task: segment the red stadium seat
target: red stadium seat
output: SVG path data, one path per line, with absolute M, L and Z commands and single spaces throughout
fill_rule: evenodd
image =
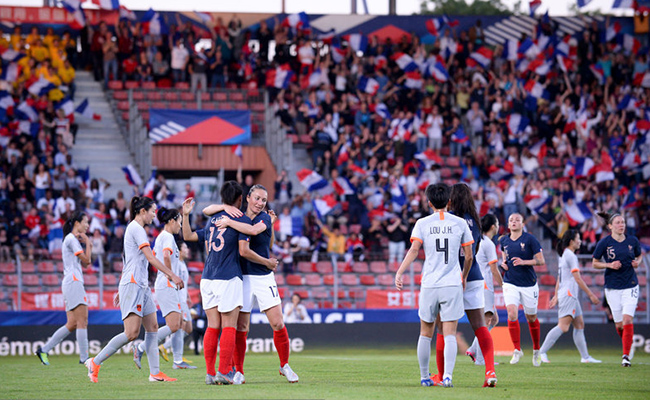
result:
M 168 101 L 178 101 L 180 98 L 180 93 L 173 91 L 169 91 L 164 93 L 163 98 Z
M 4 275 L 2 279 L 2 285 L 6 287 L 14 287 L 18 286 L 18 276 L 13 274 L 9 275 Z
M 150 104 L 150 108 L 155 109 L 166 109 L 168 104 L 167 102 L 161 101 L 155 101 Z
M 351 290 L 348 292 L 348 296 L 352 299 L 364 299 L 365 297 L 365 292 L 361 290 Z
M 51 258 L 54 260 L 62 260 L 62 250 L 60 249 L 54 249 L 51 253 Z
M 539 274 L 545 274 L 549 272 L 548 268 L 546 264 L 542 265 L 539 265 L 534 267 L 535 272 Z
M 230 101 L 237 102 L 239 102 L 244 101 L 244 97 L 243 93 L 239 92 L 230 92 L 228 96 Z
M 133 91 L 132 98 L 134 100 L 145 100 L 145 97 L 144 92 L 140 91 Z
M 353 274 L 342 274 L 341 277 L 341 284 L 343 285 L 350 286 L 354 286 L 358 285 L 359 281 L 357 275 Z
M 218 104 L 213 102 L 203 102 L 201 107 L 202 107 L 203 110 L 213 110 L 218 109 Z M 253 133 L 255 133 L 254 131 Z
M 376 274 L 383 274 L 387 272 L 388 271 L 386 263 L 383 261 L 372 261 L 370 264 L 370 271 Z
M 283 274 L 274 274 L 276 283 L 278 286 L 286 284 L 285 283 L 285 278 Z
M 113 98 L 116 100 L 128 100 L 128 91 L 118 90 L 113 92 Z
M 16 271 L 16 265 L 10 262 L 2 262 L 4 263 L 0 263 L 0 273 L 9 274 L 15 273 Z
M 333 307 L 333 302 L 328 300 L 323 300 L 318 303 L 318 307 L 321 309 L 332 309 Z
M 538 305 L 539 309 L 549 309 L 549 304 L 551 296 L 550 292 L 548 291 L 540 291 L 539 294 Z
M 338 305 L 339 308 L 342 309 L 352 309 L 353 307 L 351 302 L 347 301 L 340 301 Z
M 239 103 L 233 103 L 235 104 L 234 106 L 235 110 L 248 110 L 249 108 L 247 104 L 242 102 L 237 102 Z
M 129 102 L 127 101 L 119 101 L 117 104 L 117 109 L 121 111 L 128 111 L 129 109 Z
M 8 304 L 3 302 L 0 302 L 0 311 L 6 311 L 10 310 L 10 308 Z
M 306 275 L 305 276 L 305 284 L 311 286 L 319 286 L 322 284 L 322 280 L 320 275 L 316 274 L 308 274 Z
M 223 92 L 214 92 L 212 96 L 212 98 L 214 101 L 223 102 L 227 101 L 228 98 L 227 93 Z
M 137 81 L 126 81 L 124 85 L 125 89 L 136 89 L 140 87 L 140 83 Z
M 303 283 L 303 278 L 301 275 L 297 275 L 291 274 L 286 276 L 286 281 L 288 285 L 302 285 Z
M 646 311 L 647 309 L 647 303 L 645 302 L 638 302 L 636 311 Z
M 581 273 L 581 276 L 586 285 L 588 286 L 592 285 L 593 281 L 593 279 L 591 275 L 587 274 Z
M 185 109 L 192 110 L 197 110 L 198 108 L 198 103 L 194 102 L 189 102 L 185 103 Z
M 105 287 L 107 286 L 112 287 L 117 286 L 119 281 L 119 280 L 116 275 L 112 274 L 104 274 L 103 279 L 103 283 Z
M 293 144 L 297 144 L 299 140 L 297 135 L 293 134 L 287 134 L 287 138 L 289 138 Z M 252 129 L 253 132 L 251 133 L 257 133 L 259 130 L 259 126 L 258 128 L 257 124 L 253 124 L 253 128 L 254 127 L 257 129 Z
M 331 298 L 329 291 L 325 290 L 314 289 L 312 292 L 312 298 L 317 299 L 327 299 Z
M 220 102 L 218 108 L 216 109 L 225 110 L 230 110 L 234 109 L 233 105 L 231 103 L 227 102 Z
M 414 279 L 415 281 L 414 283 L 419 286 L 420 284 L 421 286 L 422 275 L 418 274 L 416 274 Z
M 250 97 L 255 97 L 260 96 L 260 93 L 258 89 L 256 88 L 252 88 L 247 91 L 247 96 Z
M 352 265 L 352 271 L 359 274 L 367 273 L 369 272 L 369 268 L 368 263 L 364 262 L 354 262 Z
M 150 105 L 148 102 L 144 101 L 137 103 L 137 107 L 139 111 L 145 111 L 150 109 Z
M 196 101 L 196 94 L 191 92 L 181 92 L 180 95 L 180 100 L 186 102 L 191 102 Z
M 546 164 L 548 167 L 557 168 L 563 167 L 561 158 L 557 157 L 547 157 L 546 160 Z
M 28 286 L 40 286 L 40 283 L 39 276 L 34 274 L 26 274 L 22 276 L 22 281 L 23 285 Z
M 303 261 L 301 261 L 297 263 L 297 271 L 303 273 L 309 273 L 314 272 L 313 268 L 312 267 L 311 262 Z
M 112 264 L 112 270 L 115 272 L 119 272 L 121 273 L 123 269 L 123 262 L 121 261 L 114 261 Z
M 50 273 L 55 272 L 55 268 L 54 264 L 50 261 L 40 261 L 38 265 L 37 271 L 40 273 Z
M 99 280 L 98 281 L 98 276 L 94 274 L 89 274 L 91 275 L 85 275 L 84 278 L 84 285 L 88 287 L 94 287 L 98 286 Z
M 553 286 L 556 284 L 556 278 L 552 275 L 542 275 L 540 278 L 540 282 L 542 285 Z
M 375 285 L 375 277 L 372 275 L 361 275 L 360 278 L 360 283 L 363 285 L 370 286 Z
M 46 274 L 42 276 L 43 284 L 43 285 L 48 286 L 59 286 L 60 282 L 59 275 L 55 274 Z
M 168 108 L 171 109 L 183 109 L 184 107 L 184 103 L 180 102 L 169 102 L 168 104 Z
M 460 158 L 456 157 L 448 157 L 445 161 L 445 166 L 451 168 L 455 168 L 460 167 Z
M 334 284 L 334 275 L 330 274 L 323 276 L 323 284 L 329 286 L 335 285 Z
M 299 135 L 299 141 L 304 144 L 308 145 L 312 145 L 313 144 L 313 140 L 312 137 L 307 134 L 303 134 L 305 135 Z
M 200 284 L 201 278 L 201 274 L 194 274 L 193 277 L 194 282 L 198 287 Z
M 251 111 L 260 112 L 264 112 L 265 110 L 265 108 L 264 103 L 252 103 L 250 106 Z
M 645 275 L 640 275 L 639 273 L 638 278 L 638 284 L 643 287 L 644 285 L 645 287 L 647 283 L 647 279 Z
M 145 95 L 145 99 L 151 101 L 159 101 L 163 99 L 163 94 L 159 91 L 148 91 L 144 93 Z
M 329 261 L 320 261 L 316 263 L 316 269 L 318 273 L 323 274 L 329 274 L 333 273 L 333 267 L 331 262 Z M 342 264 L 340 261 L 338 264 Z
M 281 298 L 283 299 L 287 297 L 288 292 L 287 288 L 283 287 L 278 287 L 278 293 L 280 297 Z
M 395 281 L 395 279 L 394 275 L 390 274 L 383 274 L 378 276 L 377 281 L 379 285 L 386 286 L 393 286 Z M 406 282 L 406 274 L 404 277 L 404 284 L 407 284 L 411 282 Z
M 598 286 L 604 286 L 605 280 L 603 273 L 595 276 L 595 284 Z
M 123 85 L 122 81 L 117 80 L 113 80 L 108 82 L 108 89 L 111 90 L 121 90 L 123 89 Z
M 35 265 L 33 261 L 22 261 L 21 263 L 21 267 L 22 273 L 32 273 L 36 272 L 36 270 Z
M 156 83 L 152 81 L 146 81 L 142 82 L 142 88 L 148 90 L 155 90 L 156 88 Z
M 176 82 L 173 87 L 179 90 L 189 90 L 190 88 L 190 87 L 189 83 L 185 82 Z
M 414 272 L 418 273 L 422 272 L 422 268 L 423 264 L 421 261 L 414 261 L 413 264 L 413 268 Z M 392 272 L 396 272 L 398 270 L 396 269 Z M 396 267 L 399 268 L 399 265 Z M 394 263 L 397 264 L 399 263 Z

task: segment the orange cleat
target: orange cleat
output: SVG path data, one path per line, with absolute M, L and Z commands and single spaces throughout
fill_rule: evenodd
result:
M 98 373 L 101 366 L 94 363 L 94 358 L 90 358 L 84 363 L 88 369 L 88 376 L 91 382 L 93 383 L 97 383 L 98 381 Z
M 494 371 L 490 371 L 486 373 L 486 378 L 483 387 L 495 387 L 497 382 L 497 380 L 496 375 Z
M 149 381 L 153 382 L 164 381 L 169 382 L 178 381 L 176 380 L 178 379 L 169 377 L 165 374 L 163 372 L 159 372 L 158 374 L 149 376 Z

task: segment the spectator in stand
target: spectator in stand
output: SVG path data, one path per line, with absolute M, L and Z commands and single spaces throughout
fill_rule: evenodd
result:
M 401 216 L 396 215 L 391 218 L 388 221 L 385 228 L 387 237 L 389 241 L 388 246 L 389 253 L 388 260 L 389 265 L 398 262 L 403 259 L 405 250 L 407 237 L 409 230 L 408 226 Z
M 226 70 L 227 66 L 223 58 L 223 54 L 220 47 L 213 46 L 209 53 L 209 62 L 210 86 L 213 88 L 223 88 L 226 86 L 227 76 Z
M 286 205 L 290 204 L 292 200 L 292 184 L 288 177 L 287 171 L 283 169 L 277 179 L 274 186 L 275 189 L 274 208 L 278 209 L 282 208 Z
M 171 66 L 172 74 L 174 82 L 186 82 L 186 68 L 189 60 L 190 54 L 183 44 L 181 39 L 175 39 L 173 47 L 171 51 Z
M 303 304 L 301 303 L 302 299 L 298 293 L 294 293 L 291 298 L 291 302 L 286 304 L 283 311 L 285 318 L 285 323 L 311 323 L 312 321 L 307 310 Z
M 157 84 L 160 80 L 168 78 L 169 74 L 170 67 L 169 63 L 163 56 L 162 52 L 159 51 L 154 54 L 154 60 L 152 63 L 152 72 L 154 80 L 155 80 Z
M 200 87 L 202 91 L 206 91 L 207 87 L 207 72 L 209 68 L 208 59 L 205 53 L 204 49 L 203 49 L 196 53 L 192 57 L 192 62 L 189 66 L 189 71 L 191 79 L 191 85 L 190 92 L 195 93 L 200 83 Z
M 108 87 L 108 82 L 111 78 L 115 80 L 119 79 L 118 74 L 118 66 L 117 55 L 118 49 L 117 45 L 113 40 L 113 36 L 111 32 L 106 32 L 104 40 L 102 45 L 103 59 L 103 65 L 104 87 L 106 90 Z M 112 75 L 109 74 L 112 72 Z

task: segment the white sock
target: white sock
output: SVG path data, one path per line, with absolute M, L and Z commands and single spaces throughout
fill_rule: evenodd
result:
M 53 348 L 67 337 L 71 332 L 65 325 L 59 328 L 42 348 L 43 352 L 47 353 Z
M 451 378 L 453 374 L 454 366 L 455 368 L 456 357 L 458 349 L 457 342 L 455 335 L 448 335 L 444 337 L 445 346 L 444 349 L 445 362 L 444 360 L 444 374 L 443 379 L 447 377 Z
M 429 379 L 430 377 L 429 369 L 431 348 L 431 344 L 432 338 L 420 335 L 417 346 L 417 355 L 421 373 L 421 379 Z
M 145 332 L 145 337 L 144 344 L 145 350 L 147 354 L 147 358 L 149 363 L 150 373 L 152 375 L 156 375 L 160 372 L 159 365 L 159 355 L 158 348 L 157 332 Z
M 85 361 L 88 357 L 88 342 L 87 329 L 76 329 L 76 339 L 79 346 L 80 356 L 80 361 Z
M 555 326 L 554 328 L 549 331 L 540 349 L 540 353 L 545 354 L 549 351 L 563 333 L 563 332 L 559 326 Z
M 589 355 L 587 347 L 586 339 L 584 333 L 584 329 L 577 329 L 573 328 L 573 338 L 575 345 L 580 353 L 581 357 L 585 359 L 589 358 Z
M 184 335 L 183 336 L 184 330 L 180 329 L 174 333 L 171 337 L 173 355 L 174 363 L 178 364 L 182 363 L 183 359 Z
M 168 335 L 164 342 L 164 345 L 163 345 L 166 350 L 170 350 L 172 347 L 172 339 L 173 335 L 170 335 L 169 337 Z
M 164 326 L 159 328 L 157 332 L 156 339 L 156 347 L 168 336 L 171 334 L 171 329 L 166 325 Z M 142 342 L 138 345 L 138 349 L 141 351 L 145 351 L 146 349 L 146 343 Z
M 101 365 L 103 361 L 104 361 L 117 352 L 120 348 L 129 343 L 129 341 L 125 333 L 121 333 L 112 338 L 109 342 L 100 352 L 94 359 L 93 362 L 97 365 Z

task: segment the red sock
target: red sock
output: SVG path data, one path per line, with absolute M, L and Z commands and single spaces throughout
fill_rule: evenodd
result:
M 528 322 L 530 332 L 533 343 L 533 349 L 535 350 L 539 350 L 540 348 L 540 326 L 539 319 L 537 319 L 533 322 Z
M 290 345 L 289 336 L 285 325 L 282 329 L 273 332 L 273 336 L 274 344 L 278 353 L 279 358 L 281 367 L 288 363 L 290 351 Z
M 513 343 L 515 349 L 517 350 L 521 350 L 520 339 L 520 326 L 518 321 L 517 320 L 513 321 L 508 320 L 508 327 L 512 343 Z
M 219 372 L 225 376 L 229 371 L 230 373 L 232 360 L 235 348 L 236 336 L 236 329 L 233 327 L 222 328 L 221 339 L 221 343 L 219 355 Z
M 633 324 L 623 325 L 622 336 L 623 352 L 624 353 L 622 354 L 630 356 L 631 347 L 633 342 L 633 338 L 634 330 Z
M 477 339 L 482 353 L 484 357 L 485 362 L 486 372 L 494 371 L 494 352 L 493 341 L 490 333 L 487 327 L 481 327 L 475 331 L 475 335 Z
M 617 329 L 617 333 L 619 336 L 619 337 L 623 338 L 623 334 L 624 330 L 621 328 L 622 329 L 616 328 Z
M 220 330 L 218 329 L 208 327 L 205 332 L 203 341 L 204 351 L 204 356 L 206 364 L 206 371 L 208 375 L 215 376 L 216 374 L 215 366 L 216 362 L 217 352 L 219 337 Z
M 243 367 L 247 345 L 247 332 L 236 331 L 236 335 L 235 350 L 233 358 L 233 363 L 236 370 L 237 371 L 244 374 Z
M 444 349 L 445 345 L 444 340 L 444 336 L 441 334 L 437 334 L 436 339 L 436 361 L 438 372 L 438 377 L 441 382 L 444 374 Z

